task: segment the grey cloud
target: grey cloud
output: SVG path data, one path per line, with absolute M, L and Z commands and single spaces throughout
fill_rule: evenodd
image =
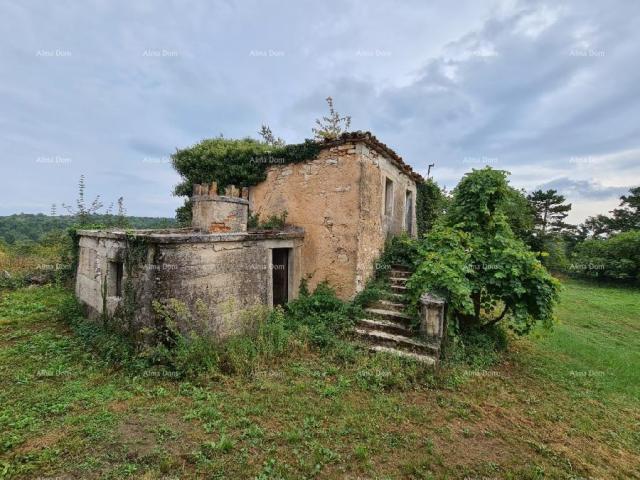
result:
M 0 190 L 0 213 L 13 213 L 16 202 L 33 211 L 27 187 L 36 184 L 44 206 L 72 195 L 80 172 L 85 174 L 91 187 L 109 198 L 125 195 L 131 214 L 173 214 L 173 204 L 149 200 L 164 192 L 168 198 L 177 179 L 168 166 L 144 164 L 143 157 L 164 157 L 205 137 L 254 135 L 262 122 L 269 123 L 275 133 L 292 142 L 310 137 L 314 119 L 325 113 L 324 97 L 333 95 L 338 111 L 352 115 L 354 129 L 369 129 L 420 171 L 435 161 L 434 178 L 450 187 L 473 165 L 463 159 L 496 159 L 495 167 L 511 170 L 516 178 L 525 178 L 538 167 L 540 172 L 552 171 L 577 198 L 602 198 L 606 191 L 591 182 L 593 171 L 578 169 L 567 160 L 573 156 L 600 156 L 616 158 L 623 152 L 640 150 L 640 71 L 633 62 L 640 57 L 640 19 L 629 2 L 476 2 L 366 2 L 362 0 L 306 3 L 287 1 L 267 6 L 258 1 L 192 2 L 187 10 L 181 2 L 117 1 L 59 5 L 48 2 L 5 2 L 0 20 L 0 99 L 3 103 L 0 174 L 11 182 Z M 634 181 L 635 157 L 626 156 L 599 172 L 598 179 L 609 185 L 622 183 L 606 179 L 612 174 Z M 40 155 L 68 156 L 74 161 L 64 168 L 25 168 Z M 38 57 L 38 49 L 69 49 L 71 57 Z M 251 50 L 282 50 L 283 56 L 251 56 Z M 572 49 L 603 51 L 603 56 L 571 55 Z M 549 179 L 536 177 L 516 186 L 532 187 Z M 146 49 L 160 51 L 160 55 L 144 56 Z M 120 176 L 100 175 L 106 169 Z
M 618 197 L 627 192 L 629 188 L 623 187 L 604 186 L 596 181 L 580 180 L 573 180 L 569 178 L 563 177 L 548 182 L 539 186 L 540 189 L 545 190 L 553 189 L 564 195 L 574 198 L 583 198 L 595 200 L 600 200 L 614 197 Z

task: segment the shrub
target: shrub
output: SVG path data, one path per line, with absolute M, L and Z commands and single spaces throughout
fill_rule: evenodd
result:
M 250 214 L 247 225 L 248 229 L 255 230 L 279 230 L 284 228 L 286 224 L 286 220 L 288 213 L 287 211 L 283 211 L 280 215 L 275 214 L 268 217 L 266 221 L 261 221 L 259 213 L 254 214 Z
M 447 198 L 445 193 L 432 179 L 428 179 L 423 182 L 417 184 L 416 210 L 417 228 L 419 236 L 429 232 L 435 224 L 437 220 L 444 212 L 446 208 Z
M 449 211 L 443 221 L 426 236 L 420 249 L 421 262 L 414 274 L 407 283 L 414 306 L 424 291 L 439 293 L 447 299 L 451 316 L 465 326 L 473 327 L 488 326 L 507 318 L 509 327 L 521 334 L 529 331 L 537 321 L 550 326 L 553 316 L 553 309 L 558 297 L 559 283 L 551 277 L 532 252 L 513 233 L 503 213 L 504 205 L 508 198 L 509 190 L 505 172 L 487 168 L 467 174 L 456 188 Z
M 640 280 L 640 230 L 619 233 L 606 239 L 590 239 L 585 241 L 577 246 L 573 257 L 570 262 L 568 270 L 573 275 L 596 279 L 639 284 Z
M 311 295 L 305 287 L 301 288 L 300 294 L 298 298 L 288 303 L 285 316 L 287 328 L 294 331 L 306 326 L 306 332 L 312 344 L 319 347 L 325 347 L 334 344 L 338 336 L 344 333 L 353 325 L 356 311 L 352 305 L 337 298 L 335 291 L 324 281 L 318 285 Z
M 380 258 L 379 262 L 386 266 L 390 266 L 396 264 L 405 266 L 413 269 L 419 260 L 418 241 L 405 233 L 392 237 L 386 241 L 384 250 Z

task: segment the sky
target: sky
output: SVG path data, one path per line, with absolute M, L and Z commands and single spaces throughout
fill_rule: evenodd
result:
M 52 204 L 74 204 L 79 176 L 85 175 L 89 200 L 99 193 L 106 206 L 122 195 L 129 215 L 171 216 L 183 200 L 170 194 L 179 180 L 170 163 L 170 154 L 212 136 L 255 137 L 263 122 L 291 144 L 311 137 L 315 119 L 326 113 L 325 97 L 332 96 L 339 113 L 352 115 L 352 130 L 369 130 L 423 175 L 433 162 L 432 176 L 440 185 L 453 188 L 464 173 L 486 165 L 511 172 L 511 185 L 528 190 L 554 188 L 574 204 L 569 220 L 575 222 L 618 206 L 619 196 L 640 183 L 640 4 L 633 1 L 403 1 L 321 1 L 196 0 L 0 1 L 0 214 L 50 212 Z

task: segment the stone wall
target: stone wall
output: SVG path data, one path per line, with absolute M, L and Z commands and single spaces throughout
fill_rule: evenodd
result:
M 414 180 L 396 166 L 390 158 L 371 149 L 363 142 L 355 141 L 323 150 L 316 159 L 298 164 L 275 165 L 269 168 L 267 180 L 249 190 L 250 209 L 264 218 L 288 211 L 287 222 L 304 227 L 306 233 L 302 253 L 303 278 L 308 278 L 310 287 L 314 288 L 319 282 L 326 280 L 334 287 L 341 298 L 349 298 L 362 289 L 372 274 L 374 261 L 382 253 L 386 237 L 404 231 L 405 194 L 407 190 L 412 191 L 414 207 L 412 232 L 415 236 L 415 208 L 416 188 Z M 384 215 L 384 187 L 386 177 L 394 181 L 393 215 Z
M 248 212 L 248 201 L 244 198 L 240 198 L 240 191 L 232 186 L 226 189 L 225 195 L 218 195 L 216 183 L 209 185 L 194 185 L 194 194 L 192 198 L 192 228 L 205 232 L 213 233 L 228 232 L 243 232 L 247 230 Z
M 204 234 L 196 232 L 172 233 L 145 233 L 135 237 L 145 242 L 146 253 L 132 273 L 131 283 L 135 294 L 135 315 L 131 327 L 136 334 L 142 327 L 155 327 L 156 319 L 152 306 L 152 300 L 168 301 L 174 298 L 191 313 L 179 319 L 178 326 L 184 333 L 193 330 L 221 338 L 240 331 L 246 324 L 251 308 L 272 305 L 272 248 L 290 248 L 289 298 L 295 298 L 300 281 L 300 256 L 303 233 L 299 230 L 264 234 L 239 233 L 235 234 Z M 76 295 L 91 317 L 101 316 L 106 305 L 108 315 L 112 316 L 124 306 L 124 297 L 116 295 L 113 279 L 109 275 L 109 263 L 125 261 L 126 237 L 124 232 L 80 231 L 78 268 L 76 279 Z M 124 263 L 124 276 L 122 281 L 126 283 L 128 266 Z M 112 321 L 118 321 L 118 315 Z
M 387 238 L 406 231 L 413 236 L 417 235 L 415 204 L 417 192 L 415 181 L 395 166 L 388 157 L 373 150 L 361 142 L 357 147 L 357 157 L 361 166 L 360 185 L 360 217 L 358 225 L 358 242 L 356 276 L 357 291 L 361 290 L 372 275 L 375 267 L 374 263 L 382 251 Z M 385 213 L 385 189 L 386 179 L 390 179 L 393 183 L 392 211 L 390 216 Z M 411 231 L 407 231 L 407 226 L 405 222 L 405 214 L 407 206 L 405 202 L 407 191 L 411 192 L 413 206 L 412 211 Z M 382 264 L 378 268 L 386 268 Z
M 310 288 L 314 288 L 320 282 L 327 280 L 342 298 L 351 297 L 355 292 L 355 279 L 357 240 L 357 228 L 359 213 L 359 185 L 360 167 L 355 156 L 355 145 L 349 143 L 321 151 L 316 159 L 298 164 L 275 165 L 269 168 L 266 180 L 260 184 L 250 188 L 249 197 L 252 212 L 260 214 L 261 219 L 287 211 L 287 222 L 305 229 L 305 239 L 302 248 L 302 277 L 308 279 Z

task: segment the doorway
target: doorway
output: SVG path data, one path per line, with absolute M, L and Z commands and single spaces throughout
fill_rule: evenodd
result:
M 273 295 L 273 306 L 279 305 L 283 306 L 289 301 L 289 253 L 290 249 L 286 248 L 277 248 L 272 250 L 272 273 Z

